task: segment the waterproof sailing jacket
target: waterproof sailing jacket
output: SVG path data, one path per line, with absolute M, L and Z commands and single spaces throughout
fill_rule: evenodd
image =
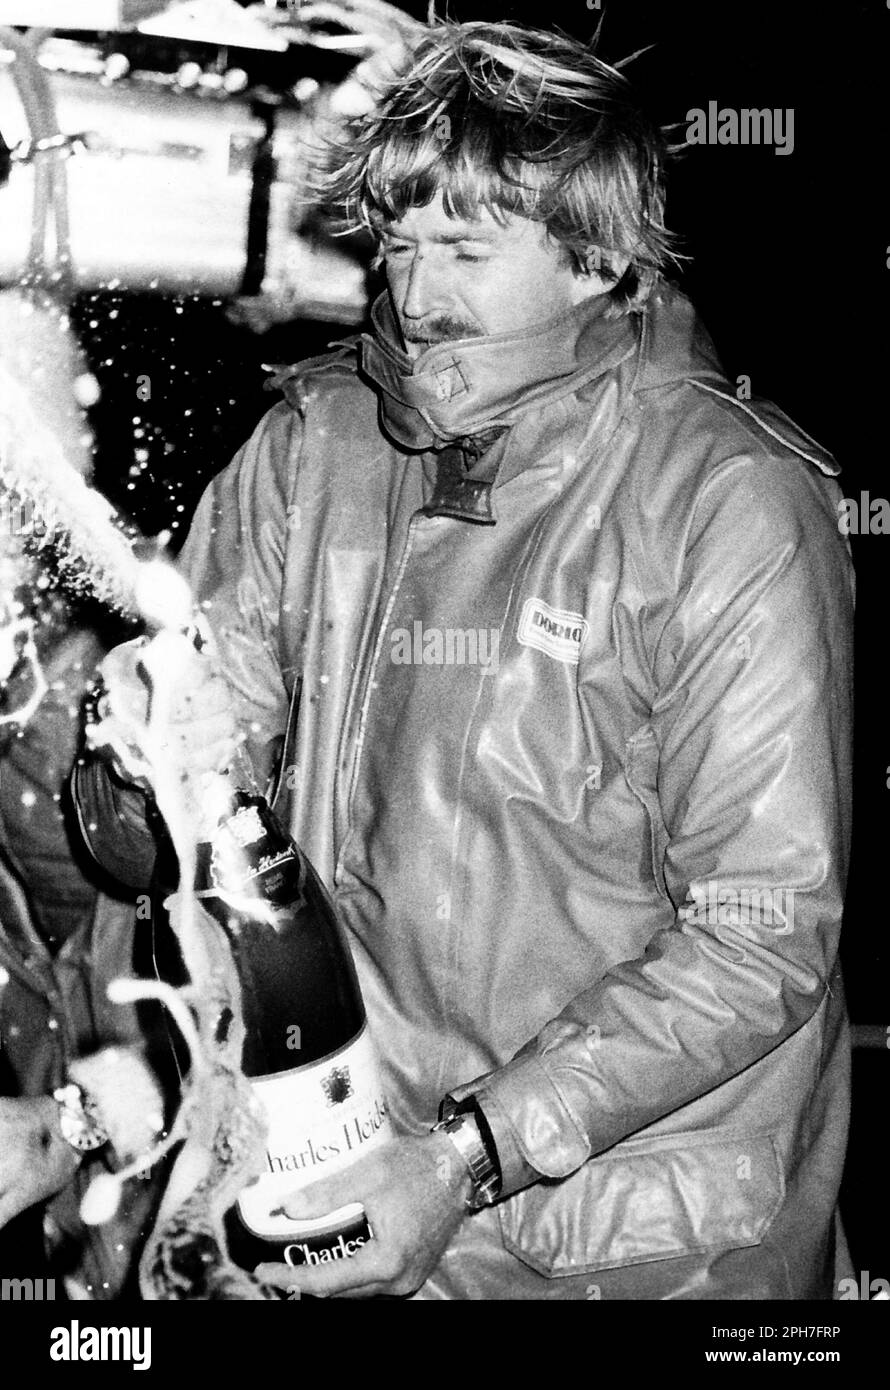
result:
M 502 1201 L 466 1219 L 421 1298 L 799 1298 L 832 1296 L 833 1219 L 846 1142 L 849 1052 L 837 950 L 849 841 L 852 572 L 837 523 L 836 464 L 772 405 L 736 399 L 687 300 L 666 290 L 640 313 L 612 319 L 602 297 L 526 333 L 431 346 L 413 366 L 398 347 L 385 300 L 376 305 L 374 335 L 294 369 L 285 395 L 202 498 L 182 561 L 217 635 L 258 763 L 279 766 L 276 805 L 332 890 L 349 932 L 396 1130 L 425 1133 L 444 1094 L 476 1095 L 493 1133 L 504 1178 Z M 97 774 L 82 793 L 101 825 L 94 852 L 122 874 L 142 872 L 139 825 L 108 815 L 113 785 Z

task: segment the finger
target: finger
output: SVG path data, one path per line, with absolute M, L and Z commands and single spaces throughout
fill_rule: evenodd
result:
M 179 699 L 188 695 L 207 699 L 211 691 L 218 695 L 219 691 L 228 691 L 229 685 L 224 673 L 210 656 L 197 652 L 189 640 L 184 639 L 187 643 L 176 671 Z M 160 664 L 160 675 L 166 677 L 169 669 Z
M 345 1260 L 318 1266 L 291 1266 L 279 1264 L 262 1264 L 255 1269 L 254 1275 L 264 1283 L 284 1291 L 319 1297 L 372 1297 L 386 1289 L 373 1258 L 364 1251 Z
M 381 33 L 387 33 L 418 30 L 422 32 L 425 27 L 404 12 L 391 5 L 376 3 L 352 3 L 348 0 L 314 0 L 309 4 L 300 8 L 300 22 L 308 23 L 315 19 L 330 20 L 354 31 L 372 28 Z
M 310 4 L 301 6 L 300 13 L 300 19 L 303 24 L 310 24 L 314 21 L 331 22 L 336 23 L 355 32 L 361 29 L 366 21 L 364 16 L 352 14 L 351 7 L 345 4 L 330 0 L 313 0 Z
M 139 664 L 140 656 L 147 643 L 147 638 L 139 637 L 119 644 L 109 650 L 99 663 L 97 669 L 102 675 L 109 671 L 113 674 L 119 671 L 133 670 Z
M 173 762 L 182 774 L 195 779 L 208 774 L 225 772 L 233 765 L 237 748 L 237 742 L 223 735 L 209 738 L 194 731 L 183 730 L 181 735 L 164 739 L 158 746 L 162 755 Z
M 190 725 L 197 730 L 206 722 L 209 727 L 225 727 L 234 738 L 238 733 L 233 706 L 232 694 L 229 688 L 217 680 L 200 685 L 188 686 L 176 693 L 168 711 L 162 711 L 171 727 Z
M 120 702 L 135 702 L 145 707 L 148 691 L 148 680 L 140 658 L 141 638 L 133 643 L 128 643 L 114 649 L 97 668 L 98 675 L 105 689 L 104 698 L 109 701 L 112 709 L 116 710 Z
M 219 714 L 205 715 L 190 717 L 184 716 L 171 723 L 163 737 L 162 741 L 181 746 L 186 752 L 207 746 L 228 743 L 234 748 L 239 742 L 231 719 L 228 714 Z

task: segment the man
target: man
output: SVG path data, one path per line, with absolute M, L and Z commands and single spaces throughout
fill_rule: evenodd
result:
M 830 1298 L 835 1205 L 846 1139 L 849 1049 L 836 953 L 849 841 L 851 567 L 836 525 L 834 463 L 771 405 L 737 401 L 689 304 L 664 284 L 663 141 L 637 108 L 624 78 L 572 41 L 503 24 L 442 25 L 430 31 L 375 113 L 357 122 L 332 167 L 328 196 L 378 232 L 389 290 L 374 307 L 373 333 L 290 373 L 285 395 L 201 501 L 183 563 L 212 625 L 258 769 L 267 772 L 284 736 L 278 807 L 331 888 L 350 935 L 398 1139 L 288 1204 L 292 1216 L 363 1201 L 376 1237 L 351 1259 L 310 1269 L 266 1268 L 265 1277 L 315 1293 L 460 1298 Z M 197 660 L 195 684 L 175 714 L 183 756 L 197 770 L 226 761 L 233 731 Z M 91 789 L 107 806 L 93 849 L 110 863 L 143 854 L 138 801 L 95 772 Z M 430 1134 L 441 1104 L 450 1123 Z

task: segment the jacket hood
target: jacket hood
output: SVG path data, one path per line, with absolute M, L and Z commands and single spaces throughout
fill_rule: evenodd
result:
M 433 345 L 412 361 L 400 346 L 397 326 L 387 292 L 380 296 L 372 308 L 373 333 L 361 337 L 361 369 L 378 391 L 383 425 L 394 440 L 405 448 L 420 450 L 439 447 L 452 440 L 477 435 L 495 426 L 507 427 L 532 406 L 561 398 L 610 370 L 635 352 L 639 329 L 629 317 L 610 319 L 604 316 L 609 297 L 601 295 L 530 329 Z

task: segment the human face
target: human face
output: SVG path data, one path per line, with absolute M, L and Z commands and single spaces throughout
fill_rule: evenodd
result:
M 514 215 L 501 224 L 482 208 L 474 220 L 451 218 L 445 211 L 440 193 L 427 207 L 410 209 L 401 220 L 382 225 L 381 245 L 390 293 L 409 358 L 415 360 L 432 344 L 533 328 L 608 287 L 597 274 L 578 275 L 565 249 L 555 242 L 542 224 Z

